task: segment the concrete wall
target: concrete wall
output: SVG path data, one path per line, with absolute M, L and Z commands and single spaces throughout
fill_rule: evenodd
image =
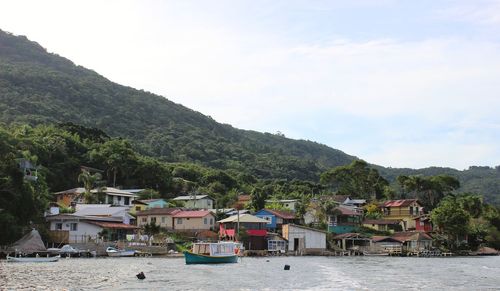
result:
M 139 216 L 137 220 L 137 224 L 139 227 L 143 227 L 145 225 L 152 222 L 155 218 L 156 220 L 155 224 L 158 225 L 163 228 L 172 229 L 173 225 L 172 223 L 173 219 L 171 215 L 149 215 L 147 216 Z M 143 220 L 143 218 L 146 218 L 146 221 Z
M 212 200 L 207 198 L 203 198 L 203 199 L 183 201 L 186 208 L 208 209 L 212 209 L 214 208 L 214 204 Z
M 94 239 L 96 238 L 98 233 L 102 231 L 102 228 L 96 225 L 91 224 L 83 221 L 72 220 L 68 220 L 61 222 L 55 221 L 51 221 L 50 226 L 50 230 L 56 230 L 56 223 L 62 223 L 62 231 L 69 231 L 69 243 L 80 242 L 85 239 L 86 236 L 90 236 Z M 76 223 L 77 230 L 71 230 L 71 224 Z

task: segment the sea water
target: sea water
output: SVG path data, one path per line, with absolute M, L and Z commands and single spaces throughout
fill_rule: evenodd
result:
M 0 290 L 34 289 L 39 290 L 222 290 L 452 290 L 500 290 L 500 257 L 403 258 L 395 257 L 286 257 L 244 258 L 238 264 L 208 265 L 185 265 L 183 258 L 101 258 L 83 259 L 79 258 L 63 259 L 55 263 L 9 263 L 0 260 Z M 146 280 L 138 280 L 135 275 L 140 272 L 144 272 Z M 284 270 L 284 264 L 290 265 L 290 270 Z

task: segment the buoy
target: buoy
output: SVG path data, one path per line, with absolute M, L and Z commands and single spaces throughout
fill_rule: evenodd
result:
M 290 265 L 285 265 L 284 268 L 284 270 L 290 270 Z
M 140 273 L 135 276 L 139 279 L 142 280 L 146 278 L 143 272 L 140 272 Z

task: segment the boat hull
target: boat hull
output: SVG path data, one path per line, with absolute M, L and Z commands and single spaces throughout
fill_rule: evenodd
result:
M 214 264 L 233 263 L 237 263 L 238 259 L 238 255 L 222 256 L 211 256 L 196 254 L 186 251 L 184 253 L 186 264 Z
M 133 257 L 135 255 L 135 251 L 117 251 L 115 252 L 107 252 L 107 255 L 110 257 Z
M 15 257 L 7 256 L 7 262 L 55 262 L 59 260 L 60 256 L 58 255 L 59 256 L 51 257 Z

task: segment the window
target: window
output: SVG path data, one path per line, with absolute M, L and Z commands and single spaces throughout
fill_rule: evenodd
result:
M 156 223 L 156 217 L 151 217 L 150 222 L 152 223 Z
M 55 226 L 55 230 L 62 230 L 62 223 L 56 223 Z
M 120 202 L 122 197 L 121 196 L 117 196 L 117 200 Z
M 213 218 L 210 218 L 210 225 L 214 224 L 213 223 Z
M 413 207 L 411 206 L 409 207 L 410 215 L 413 215 Z
M 161 220 L 162 223 L 165 223 L 166 219 L 165 217 L 162 217 Z
M 124 203 L 125 205 L 129 205 L 130 203 L 130 197 L 125 197 L 124 199 Z
M 141 209 L 141 207 L 140 206 L 136 206 L 135 209 L 136 211 L 140 211 Z
M 77 231 L 77 223 L 71 223 L 70 226 L 70 231 Z
M 142 222 L 147 223 L 147 217 L 143 217 L 142 220 Z
M 177 224 L 182 224 L 182 218 L 177 218 Z
M 207 224 L 208 223 L 208 219 L 206 218 L 204 218 L 204 224 Z

